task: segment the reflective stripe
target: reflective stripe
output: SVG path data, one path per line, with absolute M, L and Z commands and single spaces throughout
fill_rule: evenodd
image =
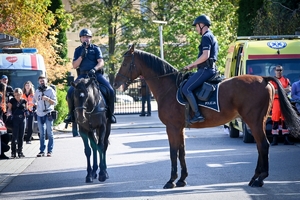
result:
M 27 107 L 29 111 L 32 111 L 33 109 L 34 104 L 33 101 L 34 97 L 33 94 L 30 94 L 27 98 L 26 94 L 23 94 L 22 97 L 24 99 L 27 101 Z
M 272 129 L 272 135 L 278 135 L 278 133 L 279 135 L 278 130 L 276 130 Z

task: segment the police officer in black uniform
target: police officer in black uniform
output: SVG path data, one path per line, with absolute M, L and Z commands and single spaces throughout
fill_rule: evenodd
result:
M 207 80 L 212 77 L 216 74 L 216 68 L 215 63 L 217 60 L 218 52 L 219 50 L 218 43 L 215 37 L 209 29 L 211 25 L 211 21 L 208 16 L 204 15 L 200 15 L 194 20 L 193 25 L 198 33 L 202 36 L 200 45 L 199 46 L 199 52 L 197 60 L 183 68 L 189 70 L 197 67 L 197 72 L 191 76 L 183 87 L 183 93 L 188 101 L 191 107 L 195 114 L 193 118 L 190 121 L 190 123 L 202 122 L 206 119 L 201 115 L 193 92 L 194 89 L 203 84 Z
M 109 90 L 109 94 L 107 95 L 106 99 L 108 106 L 109 111 L 108 112 L 109 116 L 108 117 L 110 123 L 116 123 L 116 119 L 114 115 L 113 116 L 114 110 L 114 91 L 110 84 L 105 78 L 102 73 L 103 68 L 104 66 L 104 62 L 101 51 L 99 47 L 91 43 L 92 36 L 92 32 L 88 29 L 82 29 L 79 35 L 82 45 L 76 48 L 74 53 L 73 64 L 73 69 L 79 69 L 79 75 L 76 79 L 85 78 L 87 75 L 92 76 L 96 76 L 98 82 L 103 85 Z M 71 86 L 68 91 L 67 96 L 68 105 L 69 109 L 69 113 L 67 117 L 64 121 L 66 123 L 70 123 L 75 120 L 74 115 L 74 101 L 73 96 L 74 88 Z

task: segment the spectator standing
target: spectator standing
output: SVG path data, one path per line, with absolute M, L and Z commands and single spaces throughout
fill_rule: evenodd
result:
M 300 80 L 298 80 L 299 81 L 293 83 L 292 86 L 291 93 L 292 101 L 296 102 L 295 103 L 296 108 L 299 114 L 300 112 Z M 300 77 L 298 78 L 300 79 Z
M 14 97 L 14 92 L 13 87 L 8 84 L 8 80 L 9 81 L 7 76 L 6 75 L 2 75 L 0 81 L 5 84 L 6 84 L 6 103 L 8 103 L 10 99 Z
M 0 82 L 0 120 L 2 120 L 1 124 L 0 124 L 1 126 L 5 126 L 5 124 L 3 122 L 3 114 L 6 113 L 6 95 L 5 97 L 6 84 Z M 10 148 L 8 144 L 9 142 L 9 135 L 7 132 L 6 134 L 0 135 L 1 139 L 1 150 L 0 159 L 8 159 L 10 158 L 6 156 L 5 153 L 6 152 L 10 150 Z
M 34 95 L 34 99 L 33 100 L 34 104 L 36 104 L 36 110 L 38 126 L 40 134 L 40 151 L 37 155 L 37 157 L 40 157 L 45 155 L 45 151 L 46 147 L 45 142 L 45 135 L 47 132 L 48 140 L 47 151 L 47 155 L 48 157 L 52 156 L 53 147 L 54 143 L 53 130 L 53 122 L 54 120 L 51 114 L 52 111 L 54 111 L 54 108 L 57 103 L 57 100 L 56 93 L 53 88 L 47 85 L 47 79 L 45 76 L 41 76 L 38 78 L 39 86 Z
M 271 144 L 272 146 L 277 145 L 278 145 L 278 138 L 280 126 L 281 126 L 282 134 L 284 137 L 284 144 L 287 145 L 292 145 L 294 144 L 290 142 L 288 138 L 289 134 L 289 131 L 284 121 L 284 118 L 281 112 L 280 108 L 279 95 L 278 97 L 277 85 L 271 81 L 271 82 L 275 89 L 275 93 L 272 110 L 272 119 L 273 123 L 272 130 L 273 140 Z M 283 68 L 280 64 L 275 67 L 275 76 L 281 83 L 286 93 L 290 92 L 291 90 L 291 85 L 289 79 L 282 76 L 283 72 Z
M 27 102 L 26 100 L 22 98 L 23 93 L 21 88 L 16 88 L 14 91 L 14 98 L 10 98 L 8 105 L 7 116 L 8 116 L 12 115 L 13 119 L 12 135 L 11 148 L 11 156 L 12 158 L 16 158 L 16 152 L 18 153 L 18 157 L 20 158 L 25 157 L 23 153 L 23 143 L 25 130 L 26 118 L 25 116 L 27 111 Z M 15 149 L 17 145 L 18 149 Z
M 31 81 L 28 81 L 24 83 L 23 88 L 23 94 L 22 98 L 26 100 L 27 102 L 27 104 L 28 114 L 26 118 L 27 120 L 27 134 L 25 140 L 26 140 L 26 144 L 31 144 L 31 141 L 33 129 L 32 129 L 34 114 L 34 105 L 33 101 L 34 95 L 34 86 Z
M 138 116 L 151 116 L 151 92 L 144 78 L 145 77 L 140 76 L 141 82 L 141 87 L 142 103 L 142 110 L 140 115 Z M 145 112 L 145 104 L 147 101 L 147 115 Z

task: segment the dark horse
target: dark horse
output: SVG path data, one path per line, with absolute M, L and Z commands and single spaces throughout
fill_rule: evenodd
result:
M 264 184 L 263 180 L 269 175 L 269 163 L 268 159 L 269 151 L 269 143 L 266 136 L 265 129 L 265 123 L 274 97 L 275 89 L 268 81 L 273 81 L 277 84 L 279 97 L 283 114 L 291 133 L 297 137 L 299 136 L 300 124 L 296 114 L 288 100 L 280 83 L 275 77 L 265 77 L 249 75 L 244 75 L 224 80 L 219 87 L 219 98 L 220 112 L 215 111 L 204 107 L 200 108 L 205 118 L 205 122 L 192 124 L 190 128 L 196 128 L 213 127 L 222 125 L 239 116 L 247 123 L 251 130 L 257 145 L 258 155 L 258 160 L 254 175 L 248 185 L 253 186 L 260 187 Z M 182 75 L 168 63 L 153 55 L 139 50 L 135 50 L 133 45 L 124 55 L 124 59 L 120 69 L 116 76 L 114 86 L 116 88 L 123 86 L 125 90 L 132 81 L 141 75 L 144 77 L 156 100 L 158 105 L 158 112 L 160 120 L 165 124 L 170 147 L 171 171 L 171 178 L 164 186 L 164 188 L 182 187 L 186 185 L 185 179 L 188 175 L 185 157 L 185 141 L 184 137 L 185 121 L 185 106 L 179 104 L 176 99 L 177 84 L 176 83 L 177 77 Z M 181 167 L 181 176 L 175 185 L 174 181 L 178 178 L 177 169 L 177 158 L 179 159 Z
M 79 132 L 84 143 L 85 153 L 87 160 L 87 170 L 86 183 L 93 182 L 93 179 L 97 178 L 97 171 L 98 167 L 97 158 L 97 152 L 99 152 L 100 161 L 99 166 L 100 170 L 98 178 L 99 181 L 105 181 L 108 177 L 106 161 L 106 153 L 108 145 L 108 139 L 110 134 L 111 128 L 111 124 L 108 122 L 106 113 L 107 107 L 104 99 L 101 92 L 99 90 L 98 84 L 95 78 L 82 78 L 72 83 L 74 90 L 75 119 L 79 126 Z M 93 169 L 91 166 L 90 156 L 93 151 Z M 94 130 L 97 130 L 95 135 Z

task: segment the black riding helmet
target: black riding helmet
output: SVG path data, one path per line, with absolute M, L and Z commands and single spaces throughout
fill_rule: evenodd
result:
M 197 17 L 194 21 L 192 25 L 195 26 L 196 26 L 196 24 L 202 23 L 208 27 L 212 26 L 211 25 L 211 21 L 209 17 L 205 15 L 201 15 Z
M 86 36 L 92 37 L 92 32 L 88 29 L 82 29 L 79 34 L 79 37 Z

